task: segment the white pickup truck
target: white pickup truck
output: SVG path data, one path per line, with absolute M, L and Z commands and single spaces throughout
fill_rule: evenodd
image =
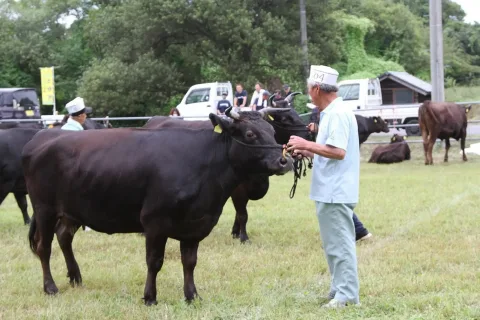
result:
M 180 116 L 184 117 L 184 120 L 204 120 L 208 119 L 209 114 L 212 113 L 216 114 L 218 101 L 223 100 L 222 94 L 227 92 L 227 98 L 233 106 L 233 89 L 231 83 L 229 82 L 219 82 L 198 84 L 191 86 L 177 107 L 180 113 Z
M 418 124 L 418 109 L 421 104 L 384 105 L 382 99 L 382 93 L 379 78 L 373 79 L 365 79 L 345 80 L 338 83 L 339 90 L 338 95 L 342 97 L 346 105 L 350 106 L 354 113 L 367 117 L 375 116 L 379 116 L 391 125 L 399 125 L 397 128 L 406 130 L 407 135 L 411 136 L 420 135 L 420 130 L 419 126 L 402 127 L 401 124 Z M 308 103 L 307 105 L 310 109 L 314 108 L 314 104 Z

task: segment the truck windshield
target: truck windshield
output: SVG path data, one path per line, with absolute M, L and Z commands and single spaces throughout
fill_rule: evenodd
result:
M 13 97 L 21 107 L 29 107 L 38 106 L 39 104 L 38 98 L 36 93 L 35 90 L 21 90 L 13 93 Z
M 359 93 L 360 85 L 358 84 L 345 84 L 347 85 L 342 85 L 339 87 L 338 96 L 342 97 L 344 101 L 349 100 L 358 100 L 359 98 Z

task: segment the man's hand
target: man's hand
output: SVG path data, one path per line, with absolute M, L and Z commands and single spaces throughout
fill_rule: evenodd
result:
M 308 145 L 309 147 L 310 142 L 300 137 L 293 135 L 290 138 L 288 143 L 287 144 L 287 150 L 290 151 L 304 151 L 308 150 Z

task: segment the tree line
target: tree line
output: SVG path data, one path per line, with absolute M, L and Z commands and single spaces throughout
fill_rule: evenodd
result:
M 202 82 L 225 81 L 242 84 L 252 92 L 255 82 L 260 81 L 270 90 L 279 89 L 282 83 L 289 83 L 294 91 L 305 91 L 300 40 L 299 0 L 234 0 L 227 2 L 211 0 L 5 0 L 0 5 L 0 87 L 36 87 L 40 93 L 40 67 L 55 66 L 56 101 L 59 109 L 77 95 L 84 97 L 88 105 L 93 107 L 97 115 L 134 116 L 165 114 L 180 101 L 189 86 Z M 406 71 L 428 81 L 430 76 L 428 0 L 306 0 L 309 64 L 329 64 L 339 71 L 343 78 L 374 77 L 386 71 Z M 480 71 L 480 24 L 464 23 L 465 13 L 459 5 L 450 0 L 443 0 L 444 56 L 446 86 L 477 84 Z M 75 16 L 74 22 L 70 26 L 63 23 L 67 16 Z M 43 106 L 42 113 L 51 114 L 51 106 Z

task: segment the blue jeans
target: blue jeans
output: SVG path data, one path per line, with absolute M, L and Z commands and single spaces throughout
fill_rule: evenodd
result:
M 356 240 L 357 240 L 365 236 L 369 233 L 362 223 L 358 218 L 354 212 L 353 214 L 353 220 L 355 228 Z

